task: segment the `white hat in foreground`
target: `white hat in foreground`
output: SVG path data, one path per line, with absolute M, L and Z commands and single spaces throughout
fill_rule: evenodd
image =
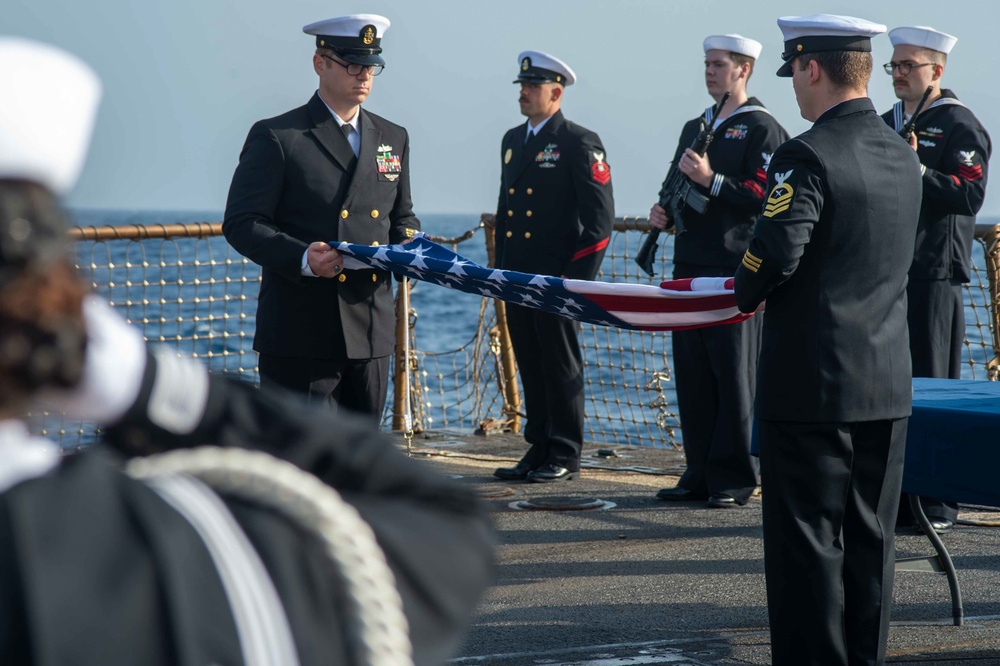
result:
M 520 68 L 518 78 L 512 83 L 543 83 L 550 82 L 559 83 L 566 86 L 571 85 L 576 81 L 576 75 L 569 65 L 552 55 L 538 51 L 524 51 L 518 56 L 518 60 Z
M 736 34 L 728 34 L 724 35 L 711 35 L 705 38 L 703 45 L 703 49 L 706 53 L 710 50 L 714 49 L 727 51 L 747 56 L 756 59 L 758 58 L 762 50 L 762 44 L 755 40 Z
M 76 182 L 85 160 L 103 87 L 95 72 L 79 58 L 57 47 L 21 38 L 0 37 L 0 88 L 3 92 L 3 100 L 0 104 L 0 179 L 26 179 L 41 184 L 57 195 L 65 195 Z
M 957 41 L 957 37 L 941 32 L 929 27 L 921 26 L 895 28 L 888 33 L 889 38 L 893 46 L 908 45 L 924 48 L 947 54 L 951 51 Z
M 871 52 L 871 37 L 887 32 L 887 26 L 859 18 L 827 14 L 815 14 L 807 16 L 778 18 L 777 23 L 783 34 L 784 48 L 781 57 L 786 63 L 778 70 L 777 75 L 781 77 L 792 77 L 791 61 L 797 56 L 810 53 L 837 51 L 848 51 Z

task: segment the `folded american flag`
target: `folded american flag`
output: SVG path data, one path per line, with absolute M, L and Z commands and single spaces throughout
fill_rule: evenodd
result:
M 741 313 L 736 306 L 732 278 L 701 278 L 668 280 L 659 286 L 566 279 L 483 267 L 429 240 L 421 234 L 405 245 L 373 246 L 336 242 L 329 243 L 345 256 L 344 266 L 349 269 L 378 268 L 465 292 L 494 298 L 589 323 L 628 329 L 657 331 L 690 329 L 744 321 L 753 315 Z

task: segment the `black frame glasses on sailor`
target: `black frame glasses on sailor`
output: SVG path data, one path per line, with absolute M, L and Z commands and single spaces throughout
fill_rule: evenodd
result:
M 339 65 L 347 70 L 348 76 L 359 76 L 364 70 L 373 76 L 377 76 L 381 74 L 385 65 L 362 65 L 354 63 L 343 63 L 328 55 L 324 54 L 320 54 L 322 58 Z
M 938 63 L 931 62 L 917 63 L 906 61 L 896 63 L 898 62 L 892 62 L 886 63 L 882 66 L 887 75 L 892 75 L 894 69 L 898 69 L 901 76 L 907 76 L 912 69 L 930 65 L 935 65 Z

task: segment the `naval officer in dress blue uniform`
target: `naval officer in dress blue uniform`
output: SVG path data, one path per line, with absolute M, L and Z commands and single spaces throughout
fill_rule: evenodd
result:
M 529 50 L 519 55 L 519 75 L 514 83 L 520 85 L 519 108 L 528 121 L 506 132 L 501 145 L 502 175 L 496 218 L 496 264 L 497 268 L 586 280 L 595 279 L 609 241 L 614 217 L 611 171 L 599 135 L 564 118 L 561 105 L 566 88 L 576 82 L 576 74 L 565 62 L 549 54 Z M 583 438 L 584 396 L 583 364 L 577 336 L 578 324 L 566 318 L 508 304 L 507 319 L 522 386 L 527 417 L 524 435 L 531 447 L 515 467 L 495 470 L 500 479 L 542 482 L 573 479 L 578 474 Z
M 962 103 L 952 91 L 941 87 L 949 53 L 957 42 L 957 38 L 929 27 L 898 27 L 888 33 L 894 49 L 892 60 L 885 65 L 899 102 L 881 117 L 898 132 L 906 126 L 928 87 L 932 90 L 916 120 L 910 141 L 922 164 L 923 195 L 915 250 L 907 288 L 911 359 L 914 377 L 960 378 L 962 348 L 965 337 L 963 285 L 971 280 L 976 216 L 984 201 L 992 145 L 990 136 L 971 110 Z M 958 504 L 924 497 L 920 500 L 933 528 L 939 532 L 949 531 L 958 517 Z M 900 506 L 900 522 L 904 524 L 914 521 L 906 498 Z
M 817 15 L 778 19 L 785 43 L 779 76 L 790 77 L 802 116 L 815 125 L 777 149 L 768 170 L 767 199 L 734 282 L 739 309 L 752 313 L 766 298 L 755 410 L 759 425 L 766 583 L 773 657 L 775 666 L 841 666 L 884 663 L 894 571 L 894 526 L 901 487 L 906 429 L 912 395 L 906 312 L 906 288 L 920 208 L 920 166 L 914 152 L 879 118 L 866 92 L 872 69 L 871 39 L 886 27 L 853 17 Z
M 316 48 L 312 62 L 320 87 L 306 105 L 254 125 L 248 134 L 230 189 L 222 228 L 228 241 L 239 252 L 263 267 L 253 348 L 258 352 L 261 386 L 279 385 L 307 394 L 320 401 L 380 417 L 386 399 L 389 357 L 394 347 L 395 316 L 390 273 L 379 269 L 343 270 L 343 257 L 326 242 L 339 241 L 367 244 L 401 243 L 421 227 L 413 212 L 410 192 L 408 135 L 405 129 L 361 108 L 384 65 L 381 43 L 390 21 L 382 16 L 361 13 L 308 24 L 302 31 L 315 36 Z

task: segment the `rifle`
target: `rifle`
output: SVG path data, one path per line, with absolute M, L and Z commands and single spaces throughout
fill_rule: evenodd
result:
M 668 212 L 678 235 L 686 232 L 681 211 L 688 205 L 698 213 L 704 213 L 708 206 L 709 199 L 694 187 L 694 183 L 683 174 L 676 164 L 672 164 L 658 194 L 658 204 Z M 732 93 L 726 92 L 713 110 L 707 124 L 703 124 L 701 131 L 692 144 L 691 149 L 701 157 L 705 154 L 714 137 L 714 122 Z M 660 229 L 651 228 L 635 259 L 640 268 L 649 275 L 654 275 L 653 266 Z
M 909 141 L 914 131 L 917 117 L 922 110 L 930 95 L 933 91 L 933 86 L 928 86 L 920 101 L 910 119 L 899 132 L 899 134 L 904 140 Z

